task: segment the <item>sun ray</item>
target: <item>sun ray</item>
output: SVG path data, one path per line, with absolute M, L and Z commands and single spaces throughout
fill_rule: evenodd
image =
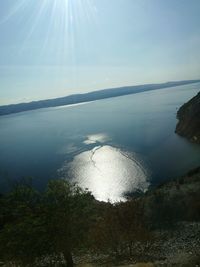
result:
M 87 32 L 91 30 L 91 25 L 97 25 L 97 10 L 94 3 L 94 0 L 16 0 L 15 4 L 11 10 L 7 14 L 0 23 L 6 23 L 12 20 L 14 17 L 18 19 L 18 32 L 21 43 L 17 53 L 19 58 L 24 58 L 25 54 L 32 53 L 37 50 L 37 54 L 36 55 L 29 64 L 42 67 L 45 72 L 47 66 L 59 68 L 59 72 L 63 72 L 63 76 L 70 77 L 72 83 L 75 88 L 78 84 L 79 63 L 80 55 L 76 52 L 82 50 L 82 56 L 88 56 L 88 45 L 91 40 L 87 36 Z M 26 27 L 21 27 L 23 23 Z M 38 75 L 35 72 L 34 75 Z
M 7 22 L 20 11 L 24 9 L 27 4 L 28 4 L 29 0 L 19 0 L 17 1 L 16 1 L 12 8 L 13 9 L 10 9 L 6 15 L 0 20 L 0 24 L 3 24 Z

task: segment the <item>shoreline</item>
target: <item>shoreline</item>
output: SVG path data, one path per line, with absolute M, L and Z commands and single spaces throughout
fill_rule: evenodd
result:
M 128 86 L 116 88 L 105 89 L 91 92 L 87 93 L 70 95 L 65 97 L 62 97 L 51 99 L 42 100 L 25 103 L 13 104 L 0 106 L 0 116 L 8 115 L 12 114 L 17 113 L 46 108 L 54 107 L 67 106 L 71 105 L 91 102 L 104 99 L 126 95 L 139 93 L 147 91 L 151 91 L 159 89 L 171 88 L 183 85 L 187 85 L 196 83 L 200 83 L 200 80 L 187 80 L 183 81 L 169 82 L 164 83 L 152 84 L 148 84 L 133 86 Z

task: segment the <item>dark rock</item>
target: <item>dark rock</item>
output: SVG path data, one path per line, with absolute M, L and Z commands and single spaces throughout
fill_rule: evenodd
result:
M 187 138 L 193 142 L 198 143 L 200 144 L 200 92 L 188 102 L 181 106 L 177 113 L 177 117 L 179 121 L 176 127 L 176 128 L 175 132 L 180 135 Z

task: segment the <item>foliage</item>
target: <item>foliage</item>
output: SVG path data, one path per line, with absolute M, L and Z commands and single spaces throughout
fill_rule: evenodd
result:
M 106 252 L 110 251 L 111 255 L 113 252 L 115 256 L 119 257 L 123 255 L 126 256 L 133 256 L 136 245 L 138 248 L 142 242 L 143 248 L 147 248 L 147 243 L 150 243 L 153 239 L 144 222 L 143 212 L 143 208 L 140 202 L 136 200 L 132 200 L 124 203 L 117 203 L 116 205 L 108 204 L 105 206 L 104 211 L 101 217 L 99 218 L 94 226 L 92 234 L 93 240 L 93 245 L 97 250 Z
M 17 186 L 11 193 L 1 198 L 1 203 L 0 207 L 1 211 L 0 226 L 1 224 L 0 239 L 0 247 L 1 259 L 5 262 L 13 262 L 22 266 L 36 266 L 36 262 L 46 258 L 50 258 L 54 254 L 60 257 L 61 261 L 63 256 L 67 265 L 72 266 L 73 264 L 71 252 L 77 249 L 81 249 L 87 246 L 87 234 L 90 224 L 93 206 L 93 198 L 89 192 L 81 190 L 78 186 L 70 184 L 64 180 L 54 180 L 49 182 L 47 189 L 43 194 L 36 191 L 31 187 L 22 185 Z
M 74 184 L 71 184 L 64 180 L 51 180 L 44 192 L 39 192 L 27 183 L 16 185 L 11 192 L 4 195 L 0 195 L 0 261 L 11 266 L 73 266 L 73 256 L 88 252 L 86 253 L 92 254 L 97 253 L 111 255 L 118 259 L 124 257 L 132 258 L 138 255 L 144 258 L 154 246 L 155 237 L 153 236 L 154 231 L 170 229 L 179 222 L 184 221 L 200 221 L 200 213 L 199 174 L 195 173 L 194 175 L 177 180 L 165 185 L 161 186 L 155 190 L 137 198 L 123 202 L 114 204 L 101 202 L 96 201 L 90 192 L 83 190 Z

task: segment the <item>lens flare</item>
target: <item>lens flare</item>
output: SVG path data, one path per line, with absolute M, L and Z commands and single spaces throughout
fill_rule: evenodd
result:
M 22 36 L 21 44 L 21 53 L 28 49 L 33 40 L 39 39 L 39 43 L 41 50 L 41 55 L 46 54 L 46 47 L 51 48 L 52 53 L 57 59 L 57 64 L 67 64 L 67 60 L 71 60 L 75 62 L 75 51 L 76 45 L 79 45 L 81 40 L 81 44 L 84 48 L 85 39 L 82 25 L 84 24 L 86 29 L 89 24 L 96 24 L 96 16 L 97 10 L 94 4 L 93 0 L 16 0 L 11 9 L 7 10 L 6 14 L 0 21 L 0 25 L 7 23 L 13 23 L 14 21 L 18 21 L 19 35 Z

